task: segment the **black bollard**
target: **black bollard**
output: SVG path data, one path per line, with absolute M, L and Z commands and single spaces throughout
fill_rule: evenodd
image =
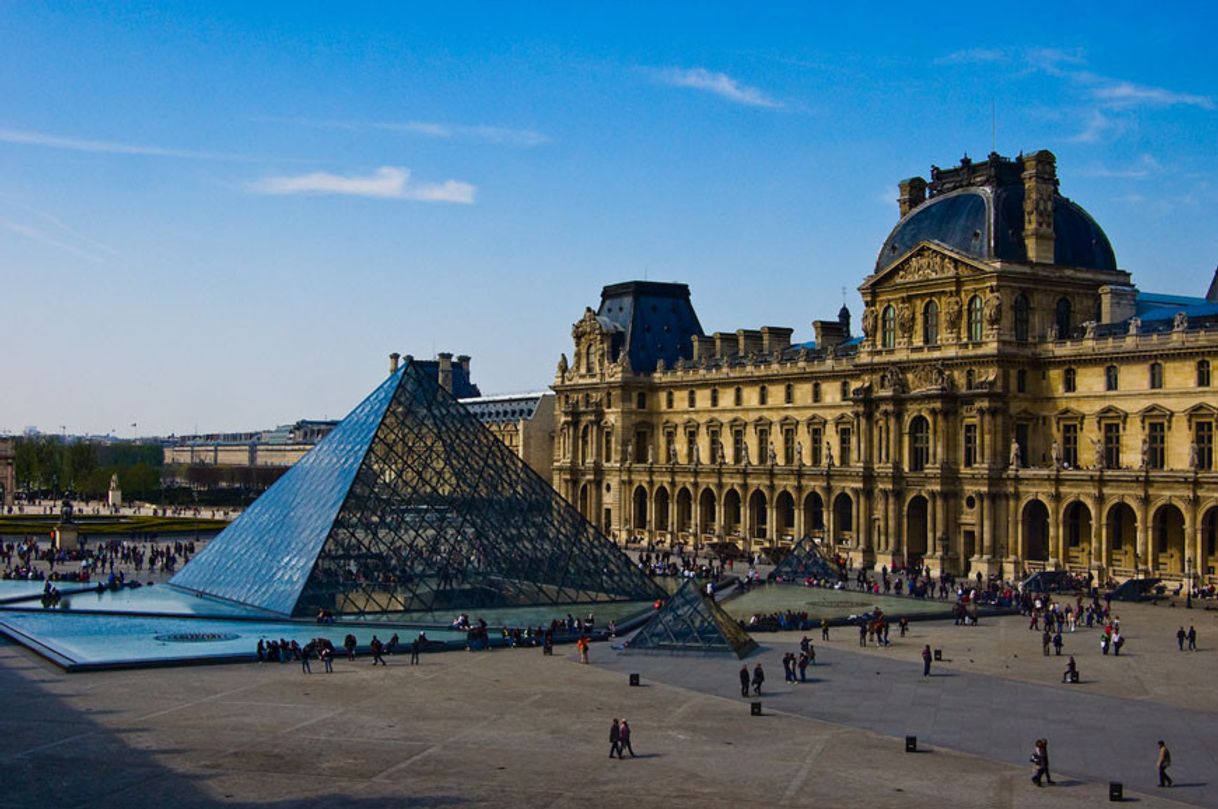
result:
M 751 716 L 762 716 L 762 703 L 759 701 L 755 701 L 751 703 Z
M 942 661 L 942 649 L 934 649 L 933 653 L 933 657 L 934 661 L 938 662 Z
M 908 735 L 905 738 L 905 752 L 910 753 L 917 753 L 917 740 L 916 736 Z
M 629 685 L 633 687 L 640 686 L 640 675 L 637 673 L 629 673 Z
M 1109 802 L 1123 802 L 1123 784 L 1120 782 L 1110 782 L 1109 787 Z

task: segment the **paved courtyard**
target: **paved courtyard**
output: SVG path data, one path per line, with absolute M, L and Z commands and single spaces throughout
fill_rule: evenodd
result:
M 850 629 L 834 629 L 831 643 L 820 643 L 812 685 L 783 684 L 780 655 L 798 644 L 799 634 L 762 635 L 760 660 L 768 671 L 764 717 L 752 718 L 736 684 L 739 664 L 729 660 L 618 655 L 602 644 L 593 647 L 593 666 L 580 666 L 566 647 L 551 659 L 532 649 L 433 655 L 412 669 L 400 655 L 386 668 L 338 661 L 335 674 L 302 675 L 298 664 L 246 664 L 67 675 L 15 645 L 0 645 L 0 754 L 6 776 L 0 806 L 373 806 L 639 807 L 844 806 L 1095 806 L 1106 801 L 1106 781 L 1119 778 L 1144 806 L 1217 806 L 1218 702 L 1212 686 L 1218 613 L 1138 606 L 1121 610 L 1129 654 L 1101 660 L 1094 632 L 1076 634 L 1083 685 L 1057 685 L 1063 659 L 1043 659 L 1038 640 L 1016 616 L 965 629 L 944 621 L 918 623 L 888 650 L 860 649 Z M 1039 790 L 1028 783 L 1031 741 L 1048 735 L 1057 786 Z M 629 718 L 639 759 L 620 762 L 606 758 L 609 719 Z M 1177 789 L 1154 789 L 1154 742 L 1164 737 L 1173 748 Z M 1202 652 L 1176 653 L 1174 628 L 1187 615 L 1200 632 Z M 928 641 L 949 659 L 923 680 L 916 651 Z M 904 734 L 918 734 L 920 754 L 903 753 Z M 629 671 L 642 672 L 644 688 L 627 687 Z

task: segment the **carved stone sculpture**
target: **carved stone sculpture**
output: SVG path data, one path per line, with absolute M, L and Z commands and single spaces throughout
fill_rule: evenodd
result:
M 1054 469 L 1057 469 L 1061 467 L 1061 447 L 1056 439 L 1051 443 L 1050 453 L 1052 464 Z
M 899 334 L 904 338 L 908 339 L 912 337 L 914 324 L 914 316 L 912 306 L 907 303 L 901 303 L 897 310 L 897 325 Z
M 1188 457 L 1188 468 L 1192 470 L 1197 470 L 1199 467 L 1199 446 L 1194 442 L 1189 444 Z
M 1009 466 L 1013 468 L 1017 468 L 1021 466 L 1021 448 L 1018 442 L 1013 438 L 1010 443 L 1009 452 Z
M 944 324 L 948 335 L 954 338 L 957 337 L 962 315 L 962 304 L 958 298 L 952 297 L 947 300 L 944 309 Z

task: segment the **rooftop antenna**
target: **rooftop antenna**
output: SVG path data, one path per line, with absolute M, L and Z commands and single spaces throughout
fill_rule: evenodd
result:
M 993 96 L 991 102 L 992 124 L 991 131 L 992 139 L 992 152 L 996 152 L 996 102 Z
M 841 287 L 842 297 L 842 304 L 844 308 L 846 305 L 846 301 L 847 291 L 846 285 Z

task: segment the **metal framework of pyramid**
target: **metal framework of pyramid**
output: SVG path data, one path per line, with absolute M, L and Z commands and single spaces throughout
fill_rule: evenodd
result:
M 284 615 L 304 617 L 325 609 L 339 615 L 364 616 L 456 609 L 476 609 L 651 600 L 663 595 L 658 586 L 438 383 L 435 363 L 411 360 L 386 380 L 343 421 L 171 579 L 170 585 Z
M 704 595 L 693 580 L 688 580 L 651 619 L 635 635 L 625 646 L 630 651 L 692 652 L 707 654 L 732 654 L 739 658 L 745 657 L 757 648 L 757 644 L 739 624 L 711 598 Z
M 795 545 L 788 554 L 775 568 L 768 577 L 773 580 L 799 581 L 810 578 L 836 581 L 842 578 L 843 571 L 836 561 L 827 558 L 811 536 L 806 536 Z

